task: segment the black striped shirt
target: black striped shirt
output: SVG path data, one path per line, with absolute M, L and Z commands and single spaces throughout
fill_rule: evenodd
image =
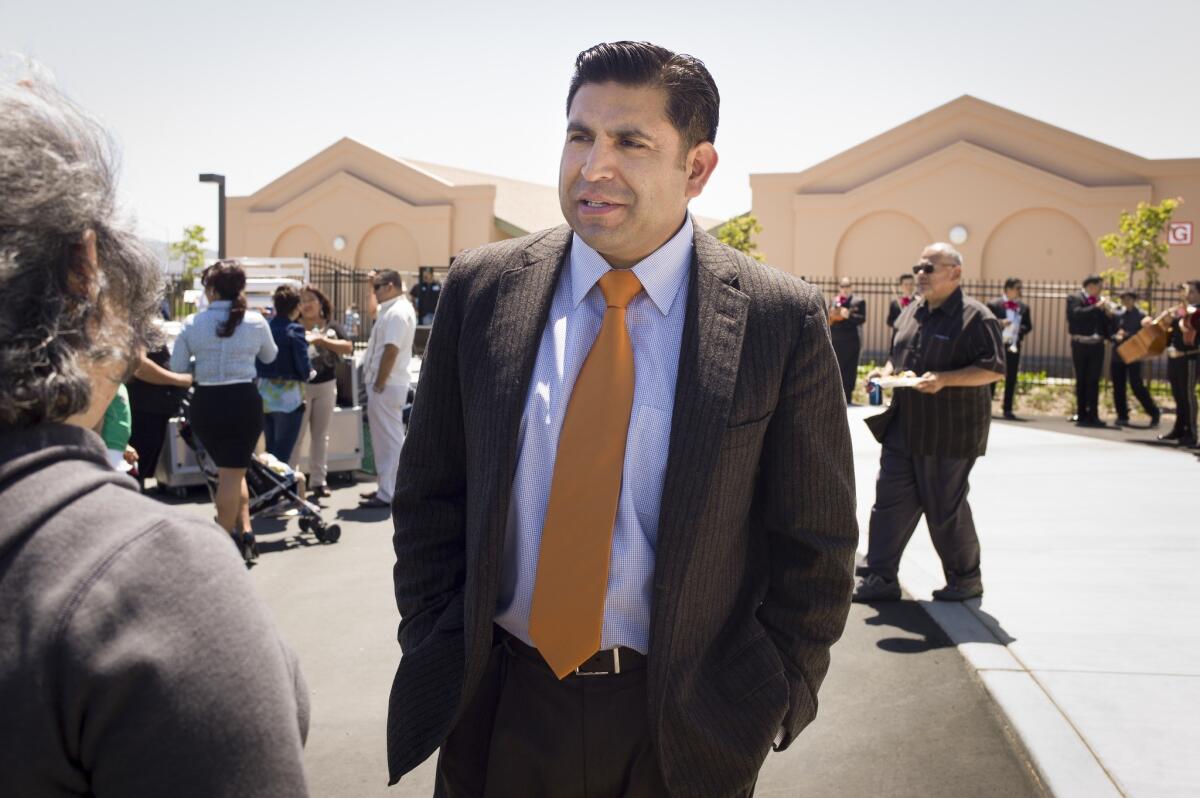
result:
M 946 372 L 973 366 L 1003 374 L 1006 368 L 999 322 L 984 304 L 963 295 L 959 288 L 937 308 L 931 310 L 923 298 L 911 303 L 898 317 L 892 360 L 896 373 L 910 370 L 920 375 L 926 372 Z M 991 397 L 988 385 L 971 387 L 947 387 L 935 394 L 924 394 L 910 388 L 895 389 L 889 414 L 898 416 L 910 449 L 915 454 L 964 458 L 982 456 L 985 452 L 991 416 Z

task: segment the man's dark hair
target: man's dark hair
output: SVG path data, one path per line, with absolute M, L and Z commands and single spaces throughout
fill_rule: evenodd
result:
M 1191 288 L 1192 290 L 1200 292 L 1200 279 L 1196 280 L 1190 280 L 1186 282 Z
M 404 288 L 402 279 L 398 271 L 391 269 L 383 269 L 376 273 L 375 280 L 375 284 L 384 283 L 390 284 L 400 289 Z
M 1020 278 L 1010 277 L 1005 280 L 1004 286 L 1004 290 L 1010 290 L 1014 288 L 1022 287 L 1023 284 Z
M 1093 274 L 1086 276 L 1082 282 L 1082 286 L 1086 288 L 1088 286 L 1094 284 L 1102 284 L 1103 282 L 1102 278 L 1099 275 Z
M 285 284 L 276 288 L 273 295 L 273 305 L 275 312 L 277 318 L 290 318 L 291 314 L 297 309 L 300 303 L 300 292 L 292 285 Z
M 906 272 L 900 274 L 898 278 L 898 283 L 902 283 L 906 280 L 911 281 L 914 279 L 914 275 L 910 273 Z
M 1136 291 L 1131 289 L 1126 289 L 1120 293 L 1119 297 L 1123 299 L 1127 297 L 1137 299 L 1138 295 Z
M 662 88 L 667 96 L 667 116 L 682 138 L 685 153 L 698 143 L 705 142 L 714 143 L 718 124 L 720 99 L 716 85 L 702 61 L 688 54 L 679 54 L 647 42 L 620 41 L 598 44 L 579 53 L 570 85 L 566 105 L 568 116 L 575 95 L 583 84 L 613 82 L 629 86 L 650 86 Z

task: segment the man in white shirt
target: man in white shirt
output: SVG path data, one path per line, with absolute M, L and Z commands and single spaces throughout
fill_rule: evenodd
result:
M 405 298 L 400 274 L 393 270 L 382 270 L 373 278 L 372 289 L 378 304 L 378 315 L 369 338 L 364 360 L 364 376 L 370 391 L 367 412 L 378 482 L 377 491 L 363 495 L 360 506 L 366 508 L 384 508 L 390 506 L 395 485 L 400 452 L 404 439 L 403 409 L 406 403 L 410 380 L 408 369 L 411 356 L 416 320 L 414 309 Z

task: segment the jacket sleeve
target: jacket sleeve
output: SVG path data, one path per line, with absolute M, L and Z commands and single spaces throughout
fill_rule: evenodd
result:
M 866 320 L 866 299 L 860 299 L 852 304 L 850 318 L 847 320 L 857 326 L 863 325 Z
M 894 329 L 896 320 L 897 320 L 901 310 L 899 302 L 896 300 L 892 300 L 889 306 L 888 315 L 886 321 L 887 326 Z
M 830 648 L 842 633 L 850 606 L 855 552 L 858 540 L 852 448 L 838 368 L 830 340 L 823 302 L 814 292 L 808 296 L 804 323 L 789 359 L 774 414 L 765 435 L 760 464 L 757 517 L 761 519 L 769 540 L 770 576 L 767 594 L 757 613 L 782 658 L 790 688 L 790 708 L 783 721 L 784 735 L 776 750 L 784 750 L 817 713 L 817 693 L 828 668 Z
M 191 326 L 190 321 L 185 323 L 181 332 L 175 339 L 170 359 L 170 370 L 179 373 L 189 373 L 191 369 L 191 360 L 192 354 L 189 341 Z
M 1032 317 L 1031 312 L 1031 308 L 1027 303 L 1022 303 L 1021 306 L 1022 315 L 1021 320 L 1020 334 L 1022 338 L 1029 334 L 1033 329 Z
M 288 339 L 290 344 L 293 364 L 299 379 L 304 382 L 308 381 L 312 371 L 312 366 L 308 351 L 308 346 L 303 326 L 297 323 L 288 325 L 287 331 Z
M 402 449 L 392 507 L 396 561 L 393 572 L 396 603 L 401 616 L 397 638 L 405 653 L 418 646 L 434 627 L 443 610 L 462 593 L 466 569 L 465 536 L 466 472 L 463 406 L 459 376 L 459 344 L 466 288 L 463 266 L 458 264 L 448 274 L 437 320 L 425 350 L 419 385 L 411 412 L 409 432 Z
M 257 356 L 257 360 L 262 363 L 267 364 L 272 363 L 276 358 L 278 354 L 278 347 L 275 341 L 269 324 L 264 320 L 259 325 L 260 333 L 262 338 Z
M 309 720 L 309 699 L 294 655 L 285 645 L 225 534 L 212 523 L 189 521 L 158 522 L 126 538 L 77 591 L 63 625 L 58 648 L 62 727 L 89 779 L 89 794 L 97 796 L 168 795 L 183 798 L 231 798 L 248 795 L 287 798 L 307 796 L 302 751 Z

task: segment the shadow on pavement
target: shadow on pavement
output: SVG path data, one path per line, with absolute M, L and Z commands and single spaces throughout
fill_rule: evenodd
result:
M 390 508 L 359 508 L 349 509 L 338 509 L 336 516 L 339 520 L 343 520 L 359 522 L 373 522 L 386 521 L 390 519 Z
M 953 647 L 953 643 L 916 601 L 889 601 L 874 603 L 868 606 L 878 614 L 865 619 L 865 625 L 892 627 L 908 635 L 883 638 L 876 642 L 877 647 L 890 653 L 903 654 L 915 654 L 941 648 Z

